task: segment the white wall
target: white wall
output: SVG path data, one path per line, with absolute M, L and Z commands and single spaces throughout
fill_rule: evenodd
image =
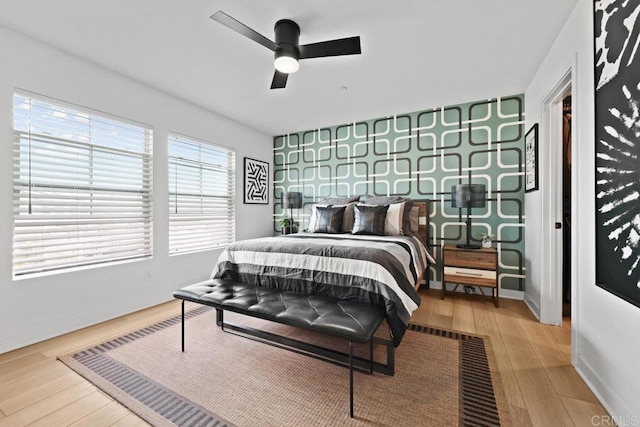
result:
M 573 148 L 574 214 L 572 227 L 577 234 L 573 244 L 575 269 L 574 286 L 572 290 L 572 314 L 574 365 L 611 414 L 620 418 L 619 425 L 631 425 L 633 415 L 640 415 L 640 378 L 637 357 L 640 353 L 640 309 L 628 303 L 595 285 L 595 192 L 594 170 L 595 158 L 594 131 L 593 0 L 580 0 L 525 93 L 526 128 L 541 122 L 543 101 L 568 70 L 573 69 Z M 541 244 L 542 222 L 544 199 L 550 197 L 551 183 L 542 180 L 540 191 L 525 194 L 527 278 L 525 293 L 527 301 L 540 304 L 541 279 L 539 269 L 545 251 Z M 541 177 L 547 174 L 549 149 L 543 136 L 549 130 L 541 128 L 540 139 Z
M 187 103 L 164 93 L 52 48 L 0 26 L 0 120 L 0 246 L 0 353 L 172 299 L 172 291 L 182 286 L 208 278 L 220 250 L 168 257 L 167 137 L 169 132 L 176 132 L 233 148 L 236 153 L 236 235 L 238 240 L 272 234 L 272 205 L 244 205 L 242 195 L 242 171 L 243 157 L 248 156 L 272 163 L 272 136 L 251 129 L 231 120 Z M 137 121 L 152 126 L 154 133 L 154 167 L 153 196 L 154 254 L 152 259 L 28 279 L 12 281 L 12 103 L 14 88 L 20 88 Z M 145 280 L 145 271 L 151 276 Z

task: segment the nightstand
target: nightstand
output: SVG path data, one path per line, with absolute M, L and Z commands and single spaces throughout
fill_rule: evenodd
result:
M 455 247 L 456 245 L 443 245 L 442 299 L 446 294 L 446 283 L 448 282 L 457 284 L 455 289 L 460 285 L 479 286 L 482 294 L 482 287 L 488 287 L 492 288 L 492 296 L 495 306 L 499 308 L 499 292 L 497 272 L 498 262 L 498 254 L 496 248 L 467 249 Z

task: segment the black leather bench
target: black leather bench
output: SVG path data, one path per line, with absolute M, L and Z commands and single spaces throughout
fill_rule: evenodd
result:
M 384 309 L 373 305 L 343 300 L 339 300 L 324 296 L 308 295 L 220 279 L 213 279 L 185 287 L 174 292 L 173 296 L 182 300 L 182 351 L 184 351 L 184 326 L 185 300 L 214 307 L 217 311 L 216 323 L 224 329 L 230 325 L 224 322 L 223 311 L 230 311 L 287 325 L 308 329 L 344 339 L 349 342 L 348 361 L 350 384 L 350 416 L 353 417 L 353 379 L 354 363 L 353 342 L 369 343 L 368 373 L 373 373 L 373 345 L 374 335 L 384 318 Z M 267 333 L 233 326 L 233 329 L 271 341 L 276 341 L 284 344 L 287 349 L 293 340 Z M 340 361 L 339 353 L 326 349 L 326 353 L 321 353 L 323 360 Z M 314 350 L 319 350 L 316 346 L 306 345 Z M 314 351 L 309 353 L 319 354 Z

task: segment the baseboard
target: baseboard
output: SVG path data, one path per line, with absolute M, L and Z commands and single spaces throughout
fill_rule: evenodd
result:
M 430 281 L 429 284 L 429 289 L 442 289 L 442 283 L 439 281 Z
M 500 298 L 505 298 L 519 300 L 523 300 L 524 296 L 524 292 L 516 290 L 506 289 L 501 289 L 500 292 Z
M 627 406 L 622 399 L 607 386 L 601 379 L 591 365 L 578 354 L 576 358 L 577 363 L 574 366 L 579 375 L 598 399 L 602 405 L 610 415 L 613 421 L 616 425 L 625 426 L 638 425 L 638 414 L 634 414 Z M 598 425 L 605 425 L 604 420 L 599 420 L 602 422 Z
M 524 296 L 523 300 L 524 302 L 539 322 L 540 320 L 540 310 L 538 304 L 537 304 L 530 298 L 529 294 L 524 293 Z
M 21 331 L 13 335 L 0 338 L 0 354 L 15 350 L 30 345 L 106 321 L 134 312 L 166 302 L 172 299 L 162 295 L 162 298 L 146 298 L 128 302 L 112 308 L 69 318 L 54 323 L 50 323 L 43 327 L 39 327 L 28 330 Z

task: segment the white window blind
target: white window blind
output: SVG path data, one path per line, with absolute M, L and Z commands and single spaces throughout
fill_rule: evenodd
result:
M 169 248 L 170 254 L 189 252 L 209 249 L 227 245 L 235 240 L 235 153 L 228 149 L 180 136 L 170 135 L 169 140 Z
M 85 109 L 31 94 L 16 92 L 14 96 L 13 205 L 14 226 L 13 241 L 13 272 L 16 276 L 150 256 L 152 252 L 151 148 L 152 144 L 152 130 L 147 128 Z

